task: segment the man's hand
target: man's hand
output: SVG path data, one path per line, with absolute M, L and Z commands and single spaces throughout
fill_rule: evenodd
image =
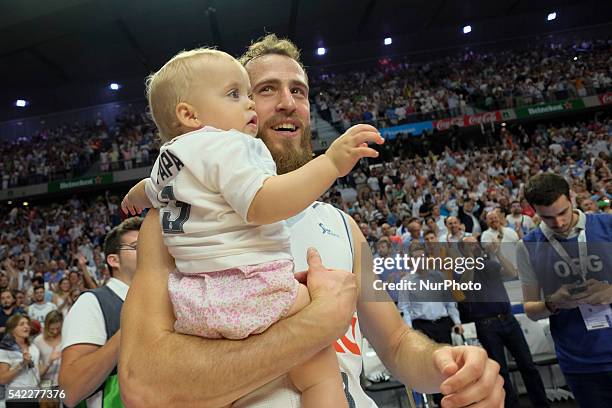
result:
M 26 351 L 24 352 L 23 353 L 23 358 L 22 363 L 23 367 L 25 367 L 32 363 L 32 358 L 30 353 Z
M 327 150 L 325 154 L 331 161 L 338 171 L 338 177 L 342 177 L 348 174 L 362 157 L 378 157 L 378 151 L 368 147 L 368 142 L 379 144 L 383 144 L 384 140 L 374 126 L 359 124 L 350 128 L 341 136 L 335 140 Z
M 593 279 L 589 279 L 586 283 L 588 287 L 583 291 L 574 295 L 573 298 L 578 304 L 601 305 L 612 304 L 612 285 L 604 282 Z
M 330 310 L 330 317 L 338 326 L 338 337 L 341 337 L 345 332 L 356 309 L 356 305 L 358 292 L 355 275 L 347 271 L 324 268 L 319 254 L 315 248 L 309 248 L 307 254 L 308 271 L 295 273 L 295 276 L 298 281 L 307 285 L 311 299 L 311 303 L 317 302 L 322 305 L 327 305 L 326 309 Z
M 577 303 L 576 298 L 568 291 L 575 286 L 572 284 L 564 284 L 554 293 L 550 296 L 550 300 L 554 306 L 560 309 L 572 309 L 577 307 Z
M 74 257 L 78 262 L 78 264 L 81 269 L 86 268 L 87 264 L 87 259 L 83 254 L 79 252 Z
M 441 403 L 443 408 L 452 408 L 459 407 L 484 408 L 503 407 L 505 394 L 503 387 L 503 380 L 499 373 L 499 364 L 488 358 L 486 351 L 480 347 L 464 346 L 452 347 L 446 346 L 435 351 L 433 355 L 434 363 L 444 380 L 439 388 L 444 396 Z

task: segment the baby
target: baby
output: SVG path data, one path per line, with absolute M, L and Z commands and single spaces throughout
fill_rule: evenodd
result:
M 300 213 L 325 192 L 337 178 L 346 175 L 361 157 L 377 157 L 377 152 L 367 146 L 368 142 L 383 143 L 383 139 L 373 126 L 357 125 L 335 141 L 326 152 L 297 170 L 277 176 L 275 163 L 263 142 L 257 138 L 258 120 L 250 94 L 250 83 L 246 70 L 231 56 L 218 50 L 197 49 L 179 53 L 147 79 L 147 94 L 151 112 L 164 144 L 149 177 L 133 187 L 122 202 L 123 211 L 134 214 L 152 206 L 159 209 L 164 241 L 176 261 L 178 273 L 170 275 L 168 286 L 176 317 L 175 328 L 178 332 L 210 338 L 240 339 L 265 331 L 270 325 L 299 311 L 310 302 L 308 289 L 294 279 L 288 229 L 283 220 Z M 302 405 L 307 408 L 347 406 L 336 356 L 331 346 L 288 374 L 302 394 Z

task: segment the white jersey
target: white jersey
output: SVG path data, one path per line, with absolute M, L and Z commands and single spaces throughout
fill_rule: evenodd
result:
M 247 215 L 251 202 L 266 179 L 276 175 L 276 166 L 265 144 L 260 140 L 234 130 L 222 131 L 209 127 L 182 135 L 163 145 L 144 188 L 154 207 L 161 208 L 160 219 L 165 244 L 176 261 L 177 269 L 182 273 L 198 273 L 224 270 L 244 265 L 249 265 L 291 258 L 289 248 L 289 234 L 284 222 L 262 225 L 247 223 Z
M 353 244 L 348 216 L 329 204 L 316 202 L 301 213 L 287 221 L 291 234 L 291 249 L 294 259 L 296 271 L 307 270 L 306 254 L 309 247 L 315 247 L 321 256 L 323 264 L 327 267 L 352 271 L 353 267 Z M 350 408 L 375 408 L 376 404 L 363 391 L 360 384 L 360 375 L 362 367 L 362 338 L 357 315 L 355 313 L 351 325 L 344 336 L 336 341 L 333 345 L 336 351 L 347 398 Z M 300 395 L 289 378 L 285 375 L 235 402 L 232 408 L 300 408 Z

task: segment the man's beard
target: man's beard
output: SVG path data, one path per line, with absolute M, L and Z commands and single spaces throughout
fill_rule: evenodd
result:
M 303 131 L 299 145 L 297 148 L 291 139 L 281 139 L 278 141 L 282 146 L 281 148 L 277 147 L 275 142 L 269 139 L 265 132 L 270 128 L 266 123 L 260 128 L 263 130 L 258 133 L 257 137 L 261 139 L 267 146 L 276 164 L 277 170 L 277 174 L 281 175 L 296 170 L 312 160 L 311 131 L 310 125 L 302 127 Z

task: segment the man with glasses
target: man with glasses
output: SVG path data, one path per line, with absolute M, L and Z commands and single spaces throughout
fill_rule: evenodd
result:
M 109 233 L 105 239 L 103 249 L 108 267 L 111 273 L 111 279 L 102 287 L 83 293 L 73 305 L 64 322 L 62 333 L 62 360 L 59 377 L 60 387 L 66 394 L 64 404 L 70 407 L 75 406 L 91 408 L 106 406 L 121 407 L 116 370 L 119 355 L 120 333 L 119 326 L 121 309 L 136 269 L 136 263 L 139 231 L 142 219 L 135 217 L 126 219 Z

